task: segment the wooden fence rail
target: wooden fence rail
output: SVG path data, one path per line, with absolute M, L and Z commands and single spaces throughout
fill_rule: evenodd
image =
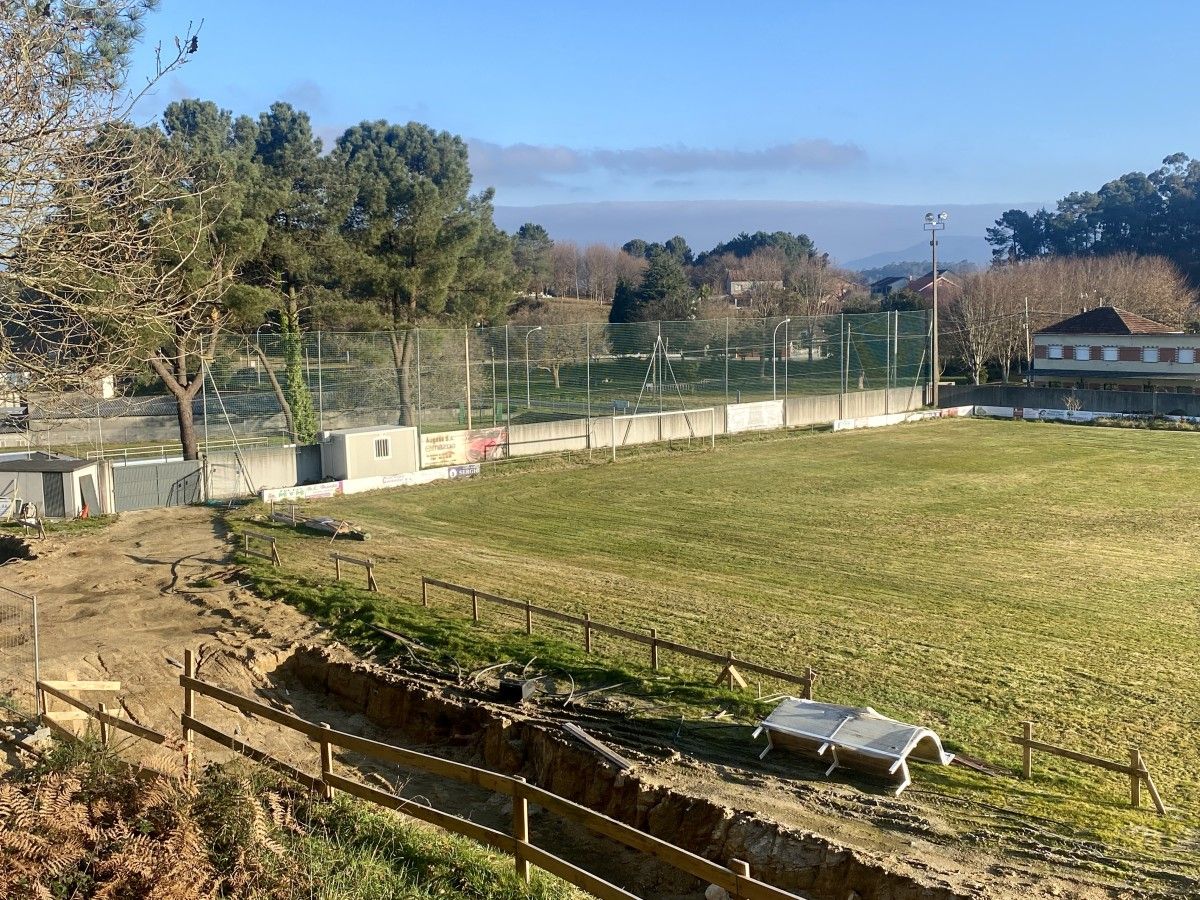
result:
M 1144 783 L 1160 816 L 1166 816 L 1166 810 L 1148 769 L 1143 760 L 1138 747 L 1129 748 L 1130 762 L 1122 763 L 1071 750 L 1033 739 L 1033 722 L 1023 722 L 1023 734 L 1009 739 L 1023 748 L 1023 776 L 1027 779 L 1032 776 L 1033 751 L 1046 753 L 1126 775 L 1130 778 L 1130 803 L 1135 809 L 1141 806 L 1141 788 Z
M 195 678 L 190 652 L 185 654 L 185 673 L 179 677 L 185 700 L 181 724 L 189 746 L 197 734 L 269 766 L 329 798 L 335 789 L 372 803 L 396 810 L 512 855 L 519 875 L 527 880 L 531 863 L 605 900 L 637 900 L 635 895 L 533 844 L 529 834 L 529 803 L 600 835 L 655 858 L 683 872 L 721 887 L 737 900 L 800 900 L 797 895 L 752 878 L 744 861 L 734 860 L 726 867 L 583 806 L 511 776 L 384 743 L 330 728 Z M 334 769 L 333 747 L 485 789 L 512 798 L 512 834 L 505 833 L 340 775 Z M 212 727 L 195 715 L 195 696 L 203 696 L 296 731 L 317 744 L 320 776 L 309 774 Z
M 593 633 L 607 634 L 648 646 L 651 669 L 658 670 L 660 661 L 660 651 L 669 651 L 716 664 L 722 667 L 718 682 L 725 681 L 731 689 L 736 685 L 746 687 L 740 673 L 753 673 L 785 682 L 800 685 L 805 699 L 812 699 L 816 673 L 810 665 L 802 675 L 751 662 L 734 656 L 732 652 L 722 654 L 667 640 L 658 636 L 658 630 L 652 628 L 646 633 L 593 620 L 589 614 L 578 616 L 545 607 L 434 578 L 423 576 L 421 580 L 421 598 L 424 606 L 430 606 L 429 587 L 435 587 L 470 597 L 472 601 L 472 617 L 475 622 L 480 621 L 479 602 L 484 601 L 524 612 L 526 634 L 532 634 L 534 614 L 553 620 L 579 626 L 583 629 L 584 648 L 591 653 Z
M 369 558 L 358 558 L 338 553 L 331 553 L 330 557 L 335 563 L 335 579 L 340 582 L 342 578 L 342 563 L 359 566 L 365 569 L 367 580 L 367 590 L 377 593 L 379 589 L 374 572 L 374 561 Z
M 109 713 L 104 703 L 93 707 L 76 697 L 70 695 L 68 691 L 116 691 L 120 689 L 120 682 L 96 681 L 38 681 L 37 686 L 39 707 L 48 724 L 59 722 L 53 711 L 47 711 L 46 698 L 52 697 L 70 706 L 88 718 L 96 719 L 100 723 L 102 742 L 107 745 L 108 729 L 116 729 L 136 737 L 161 745 L 167 743 L 167 737 L 159 732 Z
M 247 555 L 270 561 L 274 567 L 279 567 L 281 564 L 276 537 L 249 531 L 244 531 L 243 536 L 243 543 L 242 552 Z M 253 548 L 251 544 L 251 539 L 269 544 L 270 553 Z

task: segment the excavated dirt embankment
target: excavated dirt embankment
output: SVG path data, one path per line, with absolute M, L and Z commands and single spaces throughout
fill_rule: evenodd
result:
M 814 835 L 645 781 L 636 772 L 620 774 L 586 749 L 567 740 L 536 721 L 509 715 L 480 702 L 448 696 L 443 692 L 364 665 L 338 661 L 320 649 L 299 649 L 281 669 L 307 689 L 333 697 L 341 707 L 396 735 L 398 741 L 468 748 L 476 762 L 488 769 L 525 777 L 532 783 L 724 865 L 734 858 L 746 860 L 757 878 L 818 900 L 962 900 L 983 895 L 967 893 L 889 869 L 882 861 Z

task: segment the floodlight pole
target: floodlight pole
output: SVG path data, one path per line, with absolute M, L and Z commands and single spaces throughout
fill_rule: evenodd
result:
M 772 333 L 772 374 L 773 400 L 778 399 L 777 395 L 776 378 L 777 349 L 776 338 L 780 327 L 785 327 L 791 320 L 790 316 L 776 325 Z M 786 380 L 786 369 L 785 371 L 785 382 Z M 785 384 L 785 392 L 786 390 L 786 382 Z
M 937 252 L 937 233 L 945 228 L 949 213 L 943 211 L 936 214 L 925 213 L 923 229 L 931 233 L 932 283 L 931 356 L 932 360 L 932 406 L 938 408 L 939 402 L 940 363 L 938 336 L 938 287 Z
M 530 366 L 530 362 L 529 339 L 532 333 L 543 330 L 542 326 L 536 326 L 527 331 L 525 338 L 526 376 L 527 398 L 527 409 L 531 409 Z

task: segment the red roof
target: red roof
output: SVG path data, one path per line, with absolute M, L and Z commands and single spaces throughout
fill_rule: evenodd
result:
M 1108 306 L 1100 306 L 1080 313 L 1040 330 L 1038 334 L 1084 335 L 1119 335 L 1164 334 L 1180 333 L 1178 330 L 1133 313 Z

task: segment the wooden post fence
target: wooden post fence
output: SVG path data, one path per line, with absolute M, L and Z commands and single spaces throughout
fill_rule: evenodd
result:
M 259 534 L 254 532 L 246 531 L 243 535 L 243 545 L 242 552 L 247 555 L 270 561 L 274 567 L 279 567 L 281 562 L 277 546 L 276 538 L 272 536 Z M 265 552 L 251 547 L 251 539 L 269 544 L 270 552 Z
M 194 743 L 193 731 L 188 726 L 188 720 L 194 718 L 194 695 L 190 687 L 185 684 L 183 688 L 183 709 L 181 721 L 181 726 L 185 748 L 184 753 L 184 767 L 185 779 L 190 779 L 192 770 Z M 189 648 L 184 650 L 184 675 L 190 679 L 196 676 L 193 651 Z
M 727 867 L 513 776 L 509 776 L 413 750 L 398 747 L 334 729 L 198 679 L 185 672 L 179 679 L 185 691 L 185 708 L 192 709 L 194 695 L 200 695 L 297 732 L 319 745 L 321 775 L 316 777 L 196 718 L 193 711 L 182 716 L 183 729 L 200 735 L 291 778 L 326 798 L 339 791 L 388 809 L 393 809 L 513 856 L 518 876 L 527 881 L 533 864 L 604 900 L 638 900 L 633 894 L 538 846 L 530 835 L 529 806 L 533 804 L 555 816 L 582 826 L 590 833 L 608 838 L 698 879 L 719 886 L 736 900 L 801 900 L 797 895 L 753 878 L 746 862 L 733 859 Z M 382 762 L 421 771 L 438 778 L 450 779 L 512 798 L 512 827 L 505 833 L 334 772 L 333 746 Z
M 480 622 L 480 601 L 518 610 L 524 614 L 526 635 L 533 635 L 533 613 L 553 620 L 582 627 L 584 651 L 592 653 L 595 633 L 607 634 L 649 646 L 650 669 L 657 671 L 660 665 L 660 652 L 665 650 L 716 664 L 721 667 L 717 683 L 724 683 L 731 689 L 748 689 L 744 673 L 753 673 L 800 686 L 805 699 L 813 700 L 813 690 L 817 675 L 812 666 L 807 666 L 804 674 L 800 675 L 736 658 L 730 650 L 724 655 L 661 638 L 655 628 L 649 629 L 649 634 L 593 620 L 589 612 L 579 616 L 536 605 L 527 600 L 517 600 L 424 575 L 421 579 L 421 603 L 428 608 L 431 602 L 429 587 L 436 587 L 470 598 L 472 622 Z
M 1010 738 L 1012 742 L 1021 746 L 1023 750 L 1023 777 L 1032 778 L 1032 759 L 1034 750 L 1126 775 L 1130 778 L 1130 802 L 1132 807 L 1139 808 L 1141 804 L 1141 786 L 1145 785 L 1160 816 L 1166 816 L 1166 810 L 1148 769 L 1141 756 L 1139 747 L 1129 748 L 1129 763 L 1118 762 L 1071 750 L 1033 739 L 1033 722 L 1022 722 L 1023 730 L 1022 736 Z
M 374 573 L 374 564 L 372 559 L 351 557 L 338 553 L 331 553 L 330 558 L 335 562 L 335 574 L 336 580 L 340 581 L 342 573 L 341 568 L 342 563 L 360 566 L 365 569 L 367 580 L 367 590 L 378 593 L 379 588 Z

